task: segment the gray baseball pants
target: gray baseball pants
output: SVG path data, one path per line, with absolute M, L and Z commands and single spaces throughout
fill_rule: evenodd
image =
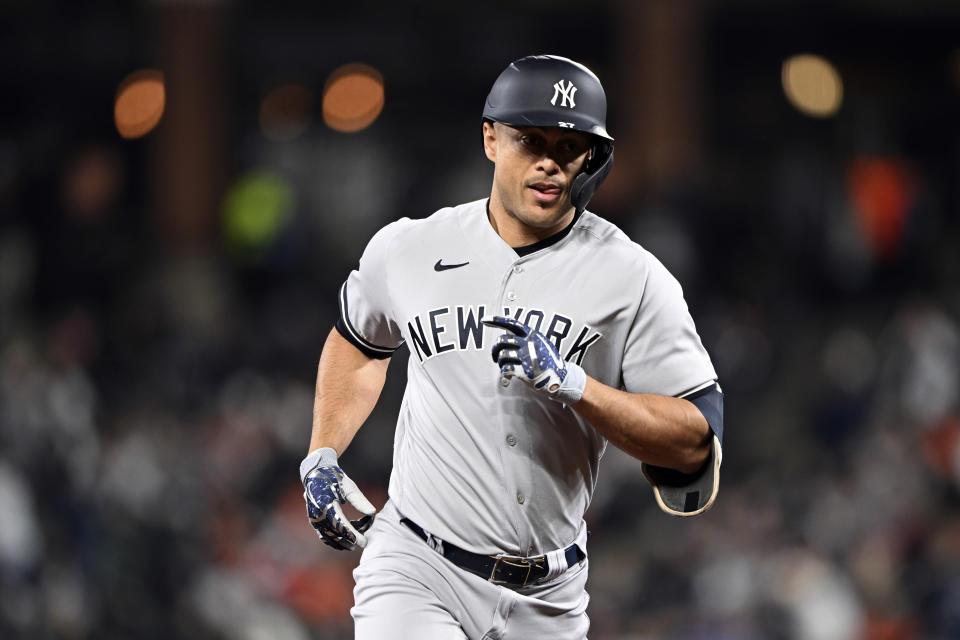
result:
M 355 622 L 355 639 L 362 640 L 418 639 L 423 640 L 526 640 L 532 638 L 549 638 L 553 640 L 585 640 L 589 625 L 586 608 L 590 598 L 584 589 L 589 568 L 587 559 L 573 566 L 552 582 L 518 588 L 496 585 L 458 567 L 435 551 L 400 522 L 400 514 L 389 500 L 366 535 L 368 542 L 358 566 L 353 573 L 356 584 L 354 591 L 355 606 L 350 610 Z

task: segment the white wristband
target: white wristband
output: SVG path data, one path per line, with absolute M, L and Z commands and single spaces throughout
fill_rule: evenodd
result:
M 550 398 L 565 404 L 573 404 L 579 401 L 582 397 L 586 384 L 587 375 L 582 367 L 574 363 L 566 362 L 567 374 L 560 387 Z
M 337 454 L 335 450 L 329 447 L 321 447 L 309 453 L 300 464 L 300 471 L 301 483 L 305 480 L 306 475 L 320 464 L 327 466 L 338 466 Z

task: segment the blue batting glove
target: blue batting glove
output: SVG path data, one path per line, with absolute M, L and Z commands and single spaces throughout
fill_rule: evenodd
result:
M 516 377 L 553 400 L 571 405 L 581 399 L 586 383 L 586 373 L 578 364 L 564 361 L 553 343 L 541 333 L 514 319 L 496 315 L 492 320 L 483 320 L 484 325 L 505 330 L 491 350 L 493 359 L 500 367 L 501 377 L 506 381 Z
M 356 485 L 339 467 L 335 450 L 331 448 L 319 448 L 310 453 L 301 463 L 300 472 L 305 491 L 304 496 L 309 521 L 325 544 L 339 550 L 352 550 L 358 546 L 362 548 L 366 545 L 366 537 L 362 534 L 371 526 L 376 509 L 366 498 Z M 365 515 L 357 520 L 350 521 L 342 511 L 341 505 L 348 501 Z

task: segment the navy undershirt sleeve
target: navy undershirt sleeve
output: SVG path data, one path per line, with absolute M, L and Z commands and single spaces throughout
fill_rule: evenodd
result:
M 711 429 L 721 442 L 723 441 L 723 394 L 718 385 L 715 383 L 708 387 L 683 398 L 688 400 L 698 408 L 708 423 Z

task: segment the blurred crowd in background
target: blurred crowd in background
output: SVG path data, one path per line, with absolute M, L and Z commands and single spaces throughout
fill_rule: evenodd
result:
M 0 503 L 0 638 L 350 639 L 354 554 L 322 546 L 305 519 L 297 466 L 308 445 L 316 361 L 337 314 L 336 293 L 373 233 L 390 220 L 488 196 L 492 171 L 480 145 L 480 110 L 489 86 L 508 61 L 532 53 L 555 53 L 583 61 L 599 75 L 607 91 L 618 164 L 591 206 L 657 255 L 679 279 L 726 394 L 726 434 L 721 491 L 713 510 L 694 519 L 673 519 L 660 512 L 635 460 L 609 450 L 590 512 L 591 639 L 883 640 L 960 638 L 960 89 L 960 4 L 944 1 L 845 0 L 832 3 L 693 0 L 490 1 L 467 8 L 455 3 L 324 3 L 211 0 L 77 3 L 13 0 L 0 4 Z M 384 504 L 406 353 L 395 356 L 380 404 L 341 461 L 374 504 Z

